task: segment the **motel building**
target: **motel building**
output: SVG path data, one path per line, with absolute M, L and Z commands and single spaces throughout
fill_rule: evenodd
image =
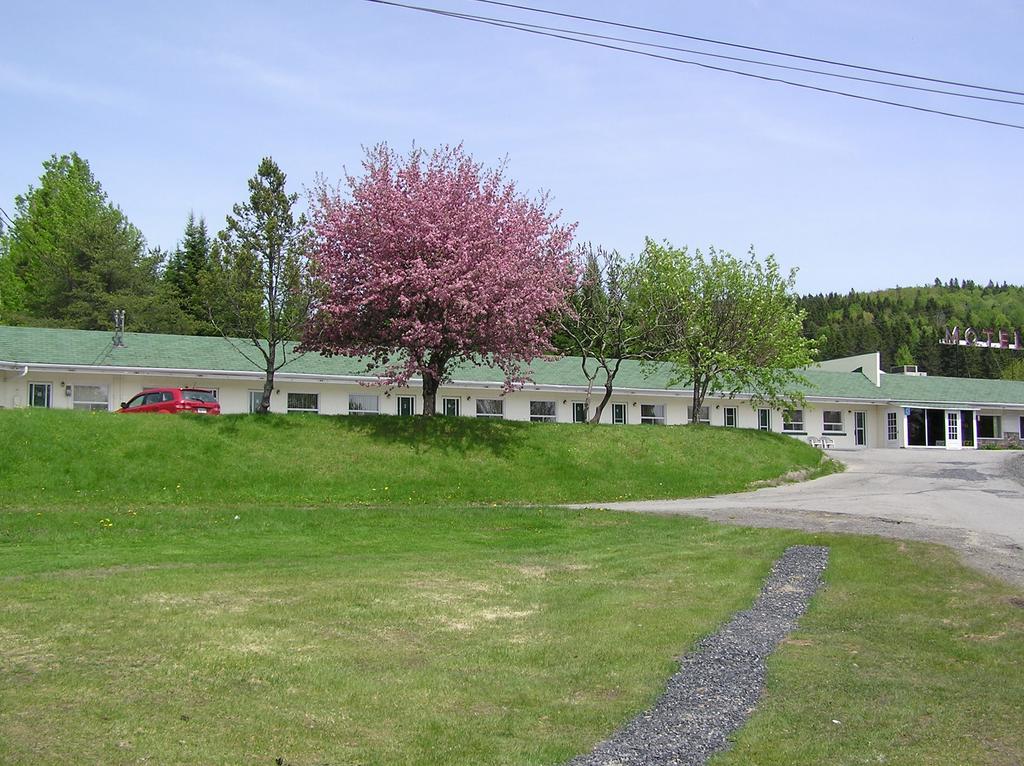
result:
M 762 429 L 837 448 L 970 449 L 1018 440 L 1024 428 L 1024 382 L 934 377 L 910 369 L 888 373 L 881 371 L 878 353 L 821 362 L 805 371 L 804 408 L 786 412 L 760 405 L 748 395 L 707 397 L 698 420 L 711 426 Z M 229 342 L 221 338 L 125 333 L 117 343 L 110 332 L 0 326 L 0 406 L 112 411 L 147 387 L 196 387 L 215 391 L 223 414 L 251 412 L 262 395 L 263 373 L 238 352 L 247 341 Z M 510 393 L 504 393 L 500 371 L 466 364 L 454 371 L 453 380 L 438 391 L 438 411 L 449 416 L 569 423 L 586 421 L 586 382 L 575 357 L 536 361 L 532 366 L 532 382 Z M 422 412 L 422 397 L 415 379 L 408 389 L 381 387 L 357 359 L 306 354 L 294 357 L 276 374 L 270 409 L 274 412 L 331 415 L 413 415 Z M 682 425 L 690 421 L 691 391 L 684 386 L 670 386 L 670 370 L 645 371 L 638 363 L 623 363 L 612 397 L 601 418 L 610 426 L 625 424 Z M 603 392 L 596 386 L 592 402 Z

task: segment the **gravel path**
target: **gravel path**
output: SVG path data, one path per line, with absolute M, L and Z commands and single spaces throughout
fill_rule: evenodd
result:
M 727 737 L 739 728 L 751 714 L 763 688 L 766 658 L 793 629 L 819 585 L 828 560 L 828 548 L 812 546 L 792 546 L 774 565 L 753 608 L 738 614 L 718 632 L 704 639 L 693 654 L 687 655 L 652 709 L 639 715 L 592 752 L 574 759 L 566 766 L 688 766 L 704 763 L 715 753 L 728 747 Z

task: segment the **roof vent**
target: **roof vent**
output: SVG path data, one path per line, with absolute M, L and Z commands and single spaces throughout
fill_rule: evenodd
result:
M 112 343 L 114 348 L 125 347 L 124 341 L 125 313 L 124 309 L 118 309 L 114 311 L 114 333 Z
M 910 376 L 926 376 L 927 373 L 919 370 L 917 365 L 900 365 L 902 366 L 897 366 L 892 369 L 892 374 L 900 374 Z

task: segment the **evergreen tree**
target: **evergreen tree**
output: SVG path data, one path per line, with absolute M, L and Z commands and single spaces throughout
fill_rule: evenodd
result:
M 819 296 L 806 296 L 800 300 L 809 317 L 803 333 L 810 338 L 825 334 L 828 338 L 822 347 L 822 356 L 830 358 L 877 350 L 881 353 L 885 368 L 898 364 L 896 358 L 904 346 L 918 365 L 932 375 L 987 377 L 999 377 L 1002 368 L 1008 364 L 1006 351 L 984 348 L 954 350 L 939 344 L 947 329 L 954 326 L 975 328 L 979 332 L 984 329 L 1024 330 L 1024 287 L 1000 285 L 993 281 L 983 287 L 969 279 L 951 278 L 947 283 L 915 288 L 899 288 L 871 293 L 851 292 L 845 295 L 825 295 L 828 310 L 818 315 Z
M 1016 354 L 1002 370 L 1000 377 L 1005 380 L 1009 380 L 1024 381 L 1024 355 Z
M 190 211 L 182 240 L 171 258 L 164 273 L 164 280 L 173 290 L 180 309 L 194 323 L 194 333 L 202 335 L 217 334 L 215 319 L 211 319 L 210 296 L 204 295 L 202 287 L 205 276 L 211 265 L 212 241 L 204 218 L 198 218 Z M 219 317 L 222 324 L 225 318 Z
M 9 235 L 1 220 L 0 223 L 0 323 L 9 323 L 24 310 L 24 285 L 16 276 L 10 254 L 10 244 Z
M 255 365 L 265 371 L 263 395 L 256 412 L 265 413 L 269 408 L 275 373 L 295 355 L 291 341 L 297 340 L 307 320 L 311 304 L 313 284 L 308 266 L 309 228 L 304 216 L 294 217 L 293 208 L 299 196 L 285 192 L 286 175 L 271 158 L 265 157 L 248 183 L 249 201 L 235 205 L 211 252 L 210 266 L 201 279 L 201 291 L 207 298 L 210 315 L 219 333 L 230 338 L 244 339 L 246 344 L 237 348 Z
M 899 367 L 916 364 L 909 348 L 906 344 L 901 344 L 895 353 L 894 364 Z
M 84 159 L 73 153 L 48 159 L 38 185 L 15 199 L 16 213 L 5 241 L 5 269 L 9 293 L 17 299 L 5 321 L 89 329 L 109 329 L 114 309 L 126 309 L 131 329 L 139 331 L 188 331 L 189 325 L 173 303 L 173 296 L 160 286 L 159 271 L 163 255 L 158 251 L 148 252 L 142 234 L 107 197 Z

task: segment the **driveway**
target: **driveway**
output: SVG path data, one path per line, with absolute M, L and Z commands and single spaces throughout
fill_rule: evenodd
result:
M 609 503 L 591 507 L 660 513 L 695 515 L 718 521 L 747 525 L 872 534 L 946 544 L 958 550 L 969 564 L 1024 588 L 1024 453 L 1003 451 L 885 450 L 831 451 L 830 456 L 846 464 L 847 471 L 807 482 L 796 483 L 725 496 L 680 500 Z

